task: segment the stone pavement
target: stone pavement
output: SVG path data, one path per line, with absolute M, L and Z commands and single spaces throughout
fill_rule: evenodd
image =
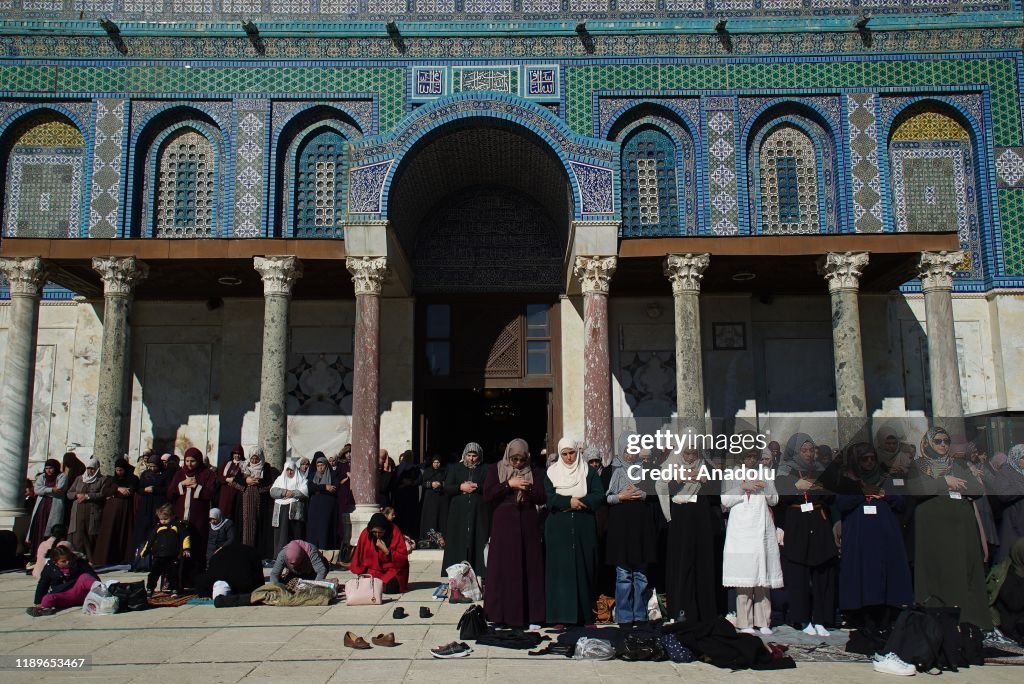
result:
M 462 681 L 526 682 L 556 679 L 560 684 L 612 682 L 626 678 L 648 682 L 664 682 L 695 678 L 703 682 L 784 682 L 788 684 L 835 682 L 867 684 L 895 679 L 874 673 L 869 665 L 860 663 L 799 663 L 796 670 L 763 673 L 726 671 L 701 663 L 677 665 L 671 663 L 577 662 L 559 656 L 529 657 L 525 652 L 478 646 L 470 657 L 457 660 L 432 659 L 429 649 L 457 639 L 456 623 L 466 606 L 439 603 L 430 598 L 440 574 L 440 560 L 432 553 L 413 554 L 411 588 L 399 601 L 376 607 L 349 607 L 342 604 L 327 607 L 293 608 L 255 607 L 217 609 L 210 605 L 189 605 L 104 617 L 85 616 L 78 610 L 66 610 L 53 617 L 30 618 L 23 610 L 32 603 L 34 584 L 31 577 L 16 573 L 0 575 L 0 655 L 66 657 L 92 655 L 93 667 L 87 672 L 47 674 L 47 681 L 172 683 L 177 684 L 264 681 L 295 683 L 318 682 L 440 682 L 457 678 Z M 970 682 L 1018 683 L 1023 670 L 1010 666 L 988 666 L 943 676 L 943 680 Z M 359 651 L 345 648 L 341 642 L 347 629 L 365 637 L 393 631 L 400 646 Z M 39 682 L 40 672 L 0 672 L 0 683 Z M 390 615 L 396 605 L 403 605 L 410 617 L 394 621 Z M 435 616 L 426 620 L 417 617 L 420 605 L 428 605 Z M 130 573 L 109 573 L 104 578 L 129 580 L 141 577 Z M 838 646 L 844 637 L 833 637 Z

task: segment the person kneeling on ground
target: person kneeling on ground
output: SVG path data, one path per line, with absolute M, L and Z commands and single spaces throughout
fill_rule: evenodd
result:
M 301 540 L 293 540 L 284 546 L 278 554 L 270 576 L 270 583 L 284 586 L 293 579 L 307 579 L 324 580 L 328 570 L 327 564 L 320 551 L 315 545 Z
M 378 513 L 373 515 L 366 529 L 361 533 L 349 568 L 355 575 L 368 574 L 381 580 L 384 585 L 383 591 L 388 594 L 405 593 L 408 585 L 409 571 L 408 549 L 401 531 L 382 514 Z
M 50 559 L 43 568 L 37 587 L 34 601 L 35 605 L 27 609 L 28 614 L 34 617 L 54 614 L 61 608 L 82 606 L 94 582 L 99 581 L 95 571 L 85 559 L 78 556 L 69 548 L 61 545 L 50 551 Z

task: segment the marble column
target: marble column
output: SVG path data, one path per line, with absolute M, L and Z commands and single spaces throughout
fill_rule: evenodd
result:
M 3 376 L 2 399 L 0 417 L 0 529 L 11 530 L 24 513 L 23 500 L 23 484 L 27 474 L 32 403 L 33 398 L 37 333 L 41 290 L 47 279 L 47 267 L 39 257 L 0 259 L 0 271 L 8 282 L 10 291 L 10 315 Z
M 101 276 L 104 286 L 104 310 L 100 368 L 96 404 L 96 424 L 94 440 L 94 452 L 100 462 L 103 474 L 113 475 L 113 462 L 124 454 L 130 414 L 128 406 L 130 353 L 129 348 L 130 332 L 129 317 L 135 285 L 148 275 L 148 266 L 133 256 L 121 257 L 94 257 L 91 265 Z
M 861 434 L 866 425 L 867 413 L 859 308 L 859 279 L 869 260 L 867 252 L 831 252 L 819 261 L 818 268 L 827 281 L 831 299 L 836 399 L 836 411 L 839 422 L 839 435 L 840 447 L 845 447 Z
M 603 463 L 609 464 L 613 456 L 610 359 L 609 351 L 608 295 L 610 281 L 617 265 L 617 258 L 613 256 L 576 256 L 574 264 L 574 274 L 580 281 L 584 302 L 583 320 L 584 326 L 584 438 L 586 447 L 595 447 L 601 452 Z
M 356 309 L 353 356 L 351 483 L 354 499 L 361 514 L 377 507 L 377 465 L 380 445 L 380 304 L 382 285 L 388 274 L 388 261 L 386 257 L 347 257 L 346 266 L 352 276 L 356 298 Z M 357 514 L 353 520 L 353 536 L 357 531 Z
M 664 273 L 671 281 L 674 305 L 676 383 L 678 431 L 691 430 L 701 434 L 706 431 L 705 402 L 703 383 L 700 311 L 700 284 L 710 259 L 708 253 L 694 254 L 668 254 L 664 264 Z
M 264 287 L 264 311 L 260 398 L 259 435 L 258 439 L 268 463 L 280 470 L 284 464 L 287 446 L 287 406 L 286 393 L 289 308 L 292 288 L 295 282 L 303 273 L 302 263 L 294 256 L 254 257 L 254 267 L 262 278 Z
M 938 424 L 942 425 L 952 432 L 956 429 L 950 421 L 959 422 L 963 416 L 963 409 L 952 305 L 953 276 L 965 257 L 962 251 L 942 252 L 922 252 L 919 264 L 919 271 L 925 303 L 931 392 L 932 396 L 932 415 Z

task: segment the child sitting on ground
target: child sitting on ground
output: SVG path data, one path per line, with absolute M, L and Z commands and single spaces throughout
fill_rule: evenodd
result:
M 50 554 L 51 549 L 58 546 L 63 546 L 73 550 L 71 545 L 67 540 L 67 527 L 62 524 L 55 524 L 51 529 L 51 536 L 38 545 L 36 560 L 32 570 L 33 577 L 38 580 L 41 576 Z
M 157 509 L 156 515 L 158 522 L 142 550 L 141 555 L 151 554 L 152 558 L 150 572 L 147 579 L 147 592 L 149 596 L 153 595 L 159 579 L 163 578 L 172 592 L 172 597 L 177 597 L 179 592 L 180 558 L 189 558 L 191 544 L 187 524 L 176 519 L 173 504 L 164 504 Z
M 25 612 L 34 617 L 52 615 L 60 609 L 82 605 L 94 582 L 98 581 L 98 575 L 85 559 L 78 556 L 67 546 L 58 546 L 50 550 L 50 559 L 45 564 L 41 572 L 35 595 L 34 605 Z

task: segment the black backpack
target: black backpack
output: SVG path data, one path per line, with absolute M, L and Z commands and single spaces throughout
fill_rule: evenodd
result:
M 461 617 L 458 623 L 458 627 L 461 640 L 476 640 L 487 631 L 487 621 L 482 608 L 475 604 L 468 607 Z
M 965 622 L 961 622 L 959 626 L 960 638 L 960 651 L 963 666 L 977 666 L 984 665 L 984 635 L 980 627 L 971 623 Z
M 943 631 L 937 619 L 922 608 L 908 607 L 899 614 L 884 648 L 885 652 L 895 653 L 902 661 L 914 665 L 920 672 L 927 672 L 939 666 L 943 645 Z
M 142 610 L 149 608 L 147 593 L 143 581 L 135 582 L 119 582 L 109 585 L 108 589 L 110 593 L 118 599 L 118 613 Z

